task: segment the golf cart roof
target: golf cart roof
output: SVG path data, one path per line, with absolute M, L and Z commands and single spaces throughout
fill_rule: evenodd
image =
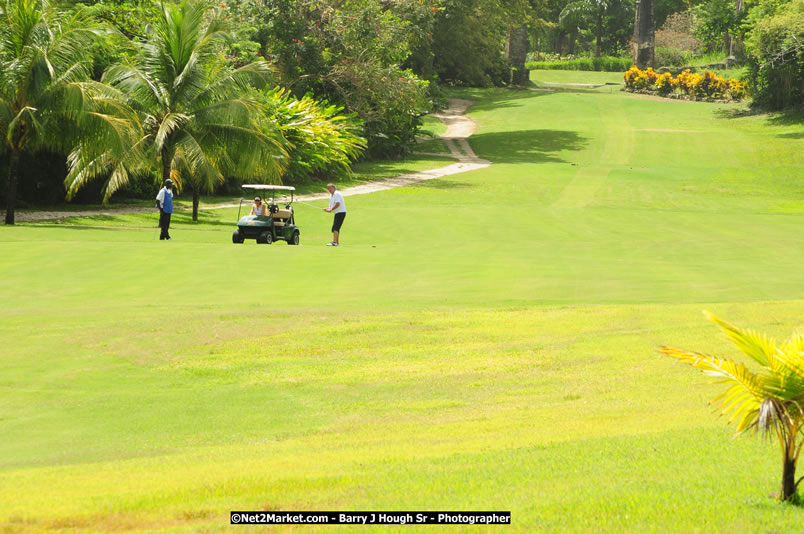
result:
M 241 186 L 243 189 L 266 190 L 274 190 L 295 191 L 295 187 L 291 186 L 274 185 L 262 184 L 244 184 Z

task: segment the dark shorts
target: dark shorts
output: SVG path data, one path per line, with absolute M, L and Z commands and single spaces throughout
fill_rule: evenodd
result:
M 339 232 L 346 216 L 346 212 L 339 213 L 335 213 L 332 227 L 331 232 Z

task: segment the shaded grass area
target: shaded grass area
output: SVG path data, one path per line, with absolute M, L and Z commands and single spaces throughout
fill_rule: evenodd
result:
M 728 357 L 736 353 L 716 329 L 701 318 L 700 309 L 780 338 L 804 326 L 804 273 L 795 267 L 804 261 L 801 125 L 784 117 L 735 113 L 726 105 L 651 101 L 620 93 L 465 90 L 452 94 L 478 101 L 469 111 L 481 128 L 470 141 L 477 154 L 494 162 L 490 168 L 346 200 L 349 212 L 338 250 L 327 246 L 331 216 L 303 203 L 297 207 L 302 246 L 230 244 L 237 209 L 203 211 L 201 223 L 177 214 L 170 244 L 153 241 L 153 214 L 140 214 L 0 228 L 0 291 L 11 304 L 0 310 L 0 434 L 13 437 L 0 441 L 0 526 L 10 532 L 69 531 L 214 532 L 227 530 L 229 510 L 511 509 L 515 532 L 647 532 L 796 531 L 804 511 L 772 500 L 781 479 L 777 444 L 756 439 L 730 439 L 731 431 L 705 404 L 721 390 L 690 370 L 654 353 L 661 343 Z

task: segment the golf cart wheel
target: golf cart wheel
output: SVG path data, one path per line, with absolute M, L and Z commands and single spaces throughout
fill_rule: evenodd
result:
M 233 243 L 238 244 L 242 244 L 244 241 L 244 236 L 239 232 L 241 231 L 237 230 L 233 232 L 232 239 Z
M 288 245 L 299 245 L 300 241 L 300 234 L 298 230 L 297 230 L 295 231 L 294 231 L 291 237 L 287 241 Z
M 265 231 L 267 232 L 262 232 L 257 238 L 257 243 L 264 244 L 271 244 L 273 241 L 273 237 L 271 233 L 272 232 Z

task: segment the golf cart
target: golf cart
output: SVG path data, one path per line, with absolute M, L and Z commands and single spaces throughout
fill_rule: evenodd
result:
M 256 194 L 260 196 L 268 211 L 268 215 L 250 215 L 240 216 L 243 202 L 246 198 L 241 198 L 238 214 L 238 229 L 234 231 L 232 238 L 233 243 L 243 243 L 245 239 L 255 239 L 258 244 L 270 244 L 278 240 L 284 240 L 290 245 L 299 245 L 300 232 L 295 223 L 294 211 L 292 205 L 295 188 L 291 186 L 269 185 L 258 184 L 254 185 L 245 184 L 241 186 L 245 192 L 250 194 L 252 198 Z M 283 195 L 284 209 L 275 202 L 276 192 L 290 192 L 290 201 L 287 201 L 287 195 Z M 270 191 L 270 200 L 266 197 Z

